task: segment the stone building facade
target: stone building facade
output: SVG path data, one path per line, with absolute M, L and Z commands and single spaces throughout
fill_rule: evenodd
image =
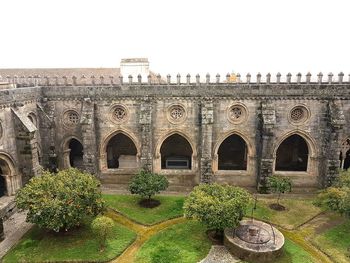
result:
M 132 176 L 140 169 L 144 168 L 167 176 L 170 182 L 170 190 L 177 191 L 189 190 L 200 182 L 214 182 L 225 183 L 263 190 L 268 176 L 278 174 L 292 178 L 296 190 L 309 191 L 329 185 L 337 175 L 339 167 L 346 169 L 350 166 L 350 82 L 344 80 L 341 72 L 336 78 L 331 74 L 325 77 L 320 74 L 317 81 L 312 81 L 309 74 L 302 78 L 299 74 L 294 82 L 289 74 L 283 82 L 278 74 L 276 80 L 272 82 L 269 74 L 263 82 L 260 74 L 253 83 L 249 74 L 243 82 L 238 74 L 232 83 L 229 75 L 225 78 L 205 76 L 203 80 L 197 75 L 193 80 L 188 74 L 183 82 L 180 76 L 162 78 L 150 72 L 147 78 L 129 76 L 123 78 L 119 69 L 77 69 L 37 70 L 33 69 L 19 70 L 0 70 L 1 79 L 8 84 L 0 89 L 0 167 L 2 195 L 12 195 L 33 176 L 39 175 L 43 169 L 63 169 L 72 166 L 89 171 L 98 177 L 106 189 L 125 189 Z

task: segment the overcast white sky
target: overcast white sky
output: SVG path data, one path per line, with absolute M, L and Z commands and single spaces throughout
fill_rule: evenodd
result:
M 342 70 L 347 75 L 350 71 L 350 0 L 317 1 L 305 0 L 211 0 L 204 1 L 166 0 L 84 0 L 0 0 L 0 68 L 35 67 L 119 67 L 120 58 L 135 57 L 148 57 L 153 71 L 163 74 L 172 74 L 188 72 L 193 74 L 210 72 L 212 74 L 236 71 L 242 74 L 262 72 L 283 73 L 311 72 L 316 75 L 319 71 L 337 73 Z

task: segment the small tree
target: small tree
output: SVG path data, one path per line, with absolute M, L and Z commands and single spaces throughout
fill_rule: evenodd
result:
M 169 184 L 169 183 L 165 176 L 152 173 L 148 171 L 142 170 L 135 176 L 134 176 L 130 184 L 129 185 L 129 189 L 132 194 L 137 194 L 141 196 L 142 198 L 147 199 L 149 203 L 151 202 L 151 198 L 156 194 L 157 194 L 161 191 L 166 190 Z
M 251 194 L 242 188 L 226 185 L 220 185 L 215 183 L 213 184 L 203 184 L 195 187 L 185 201 L 184 206 L 185 217 L 195 219 L 205 224 L 210 229 L 216 230 L 216 235 L 222 235 L 224 228 L 230 227 L 234 228 L 238 226 L 239 222 L 243 217 L 248 205 L 251 200 Z
M 23 188 L 18 191 L 15 198 L 17 206 L 20 210 L 27 210 L 27 221 L 36 224 L 40 227 L 56 231 L 67 230 L 73 227 L 80 225 L 87 216 L 95 216 L 104 210 L 104 202 L 101 195 L 100 184 L 96 178 L 90 174 L 82 172 L 77 169 L 71 168 L 71 169 L 59 171 L 56 175 L 46 171 L 40 176 L 32 178 Z
M 341 171 L 338 179 L 334 182 L 333 186 L 327 188 L 319 193 L 316 200 L 315 204 L 325 208 L 339 213 L 346 216 L 350 217 L 350 171 L 349 170 L 345 171 Z
M 111 237 L 112 237 L 114 224 L 113 220 L 111 218 L 104 216 L 98 216 L 93 220 L 91 224 L 91 228 L 93 232 L 97 237 L 99 241 L 100 249 L 102 252 L 105 248 L 107 239 Z
M 283 194 L 286 192 L 291 192 L 292 187 L 292 183 L 290 178 L 286 177 L 280 176 L 275 175 L 268 178 L 268 184 L 270 188 L 272 191 L 273 192 L 278 194 L 277 199 L 277 206 L 283 208 L 285 208 L 279 203 L 281 196 L 281 194 Z

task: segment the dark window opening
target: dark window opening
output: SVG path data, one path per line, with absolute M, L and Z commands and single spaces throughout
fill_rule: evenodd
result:
M 119 133 L 111 138 L 107 145 L 107 167 L 112 169 L 121 168 L 137 168 L 137 149 L 133 141 L 127 136 L 121 133 Z
M 297 135 L 292 135 L 283 141 L 279 147 L 277 151 L 276 158 L 276 164 L 275 171 L 307 171 L 308 157 L 308 147 L 306 142 L 301 136 Z
M 240 136 L 236 135 L 231 135 L 222 142 L 218 150 L 218 170 L 247 170 L 247 146 L 244 140 Z
M 73 167 L 80 169 L 83 169 L 83 147 L 81 143 L 77 140 L 73 138 L 73 139 L 70 140 L 69 146 L 70 152 L 69 156 L 70 166 Z
M 339 167 L 345 170 L 349 169 L 350 165 L 350 150 L 348 150 L 345 155 L 345 159 L 342 155 L 342 153 L 340 153 L 340 158 L 339 158 L 341 162 L 340 161 L 341 165 L 340 163 L 341 166 L 343 161 L 343 167 Z
M 175 134 L 168 137 L 163 143 L 160 149 L 161 157 L 161 169 L 191 169 L 192 152 L 193 154 L 192 148 L 188 141 L 183 137 L 177 134 Z
M 6 186 L 5 177 L 3 176 L 3 172 L 0 166 L 0 197 L 5 196 L 7 191 L 6 190 Z

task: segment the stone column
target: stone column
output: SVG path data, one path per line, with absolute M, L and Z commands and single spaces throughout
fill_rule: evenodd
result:
M 199 136 L 200 139 L 199 144 L 199 149 L 200 169 L 200 183 L 208 183 L 212 181 L 213 172 L 212 169 L 212 157 L 213 159 L 212 151 L 212 147 L 213 125 L 214 122 L 213 101 L 209 99 L 199 103 Z
M 260 133 L 261 137 L 260 138 L 260 142 L 258 142 L 258 152 L 257 150 L 259 168 L 258 166 L 258 190 L 263 193 L 268 191 L 266 184 L 268 177 L 272 175 L 273 169 L 273 161 L 274 163 L 273 154 L 273 150 L 271 147 L 274 141 L 274 135 L 273 131 L 276 123 L 275 110 L 273 103 L 270 101 L 263 101 L 261 104 L 261 118 L 259 128 Z
M 11 108 L 14 123 L 15 131 L 16 144 L 18 160 L 18 169 L 22 175 L 22 180 L 23 184 L 28 183 L 29 179 L 40 174 L 41 172 L 40 166 L 38 161 L 37 146 L 37 136 L 35 136 L 35 132 L 37 132 L 37 129 L 21 111 L 20 109 Z
M 329 131 L 328 138 L 325 142 L 323 151 L 325 155 L 326 159 L 325 166 L 325 173 L 323 182 L 321 182 L 325 187 L 330 186 L 336 177 L 339 175 L 338 170 L 340 166 L 339 156 L 340 150 L 340 142 L 341 134 L 343 127 L 345 123 L 345 119 L 344 114 L 342 109 L 342 105 L 340 101 L 333 101 L 328 104 L 329 116 L 328 121 Z
M 45 98 L 43 98 L 41 104 L 37 104 L 37 109 L 39 120 L 39 129 L 41 141 L 42 157 L 42 166 L 46 169 L 52 170 L 56 170 L 51 168 L 53 165 L 52 155 L 55 150 L 55 125 L 54 120 L 55 106 L 55 102 L 50 102 Z M 57 161 L 56 164 L 57 166 Z
M 97 150 L 95 122 L 95 117 L 94 119 L 95 111 L 95 105 L 90 98 L 85 98 L 83 102 L 82 112 L 82 116 L 80 121 L 81 127 L 82 140 L 83 150 L 83 159 L 84 169 L 88 172 L 92 174 L 97 174 Z
M 140 126 L 141 134 L 141 143 L 140 160 L 141 168 L 151 171 L 153 170 L 152 157 L 153 142 L 152 123 L 152 113 L 153 109 L 152 100 L 148 98 L 147 99 L 143 99 L 140 103 L 139 126 Z

